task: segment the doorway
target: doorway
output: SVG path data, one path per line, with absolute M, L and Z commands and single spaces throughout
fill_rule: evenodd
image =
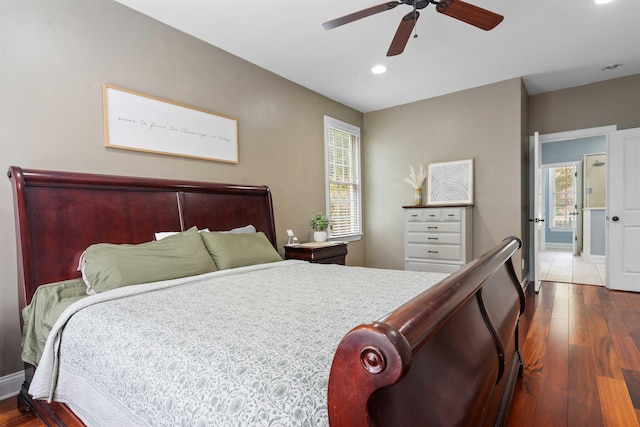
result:
M 592 205 L 598 205 L 600 200 L 598 182 L 590 183 L 592 192 L 588 190 L 582 178 L 585 161 L 581 161 L 543 166 L 543 178 L 545 209 L 545 231 L 542 235 L 544 242 L 541 246 L 539 253 L 541 265 L 541 280 L 596 285 L 603 286 L 605 281 L 605 263 L 604 258 L 596 262 L 585 255 L 585 248 L 589 249 L 590 241 L 590 232 L 583 246 L 583 217 L 591 216 L 591 211 L 585 207 L 589 205 L 583 202 L 582 194 L 586 194 L 584 199 Z M 604 158 L 598 157 L 599 161 L 604 165 Z M 593 174 L 592 182 L 597 176 Z
M 604 286 L 606 274 L 605 267 L 605 261 L 597 262 L 586 260 L 583 255 L 574 256 L 570 249 L 560 249 L 549 248 L 539 252 L 541 267 L 541 280 L 546 281 L 583 284 Z
M 568 281 L 576 283 L 604 284 L 605 275 L 604 268 L 606 258 L 597 260 L 583 259 L 582 246 L 576 242 L 577 235 L 565 247 L 555 248 L 551 251 L 545 251 L 546 247 L 542 231 L 548 229 L 550 216 L 544 209 L 544 203 L 548 203 L 548 198 L 542 197 L 542 181 L 540 177 L 543 169 L 564 164 L 582 162 L 585 155 L 606 152 L 607 133 L 617 130 L 615 125 L 596 128 L 542 135 L 538 135 L 531 139 L 529 208 L 530 228 L 530 279 L 534 284 L 535 291 L 539 290 L 541 280 Z M 574 212 L 583 221 L 584 211 L 582 204 L 576 203 Z M 584 187 L 577 191 L 584 197 Z M 564 270 L 561 277 L 556 274 L 560 269 Z M 579 166 L 581 172 L 584 172 L 584 166 Z M 584 238 L 591 237 L 591 231 L 587 230 L 589 235 Z M 578 252 L 574 257 L 573 251 Z M 580 249 L 576 250 L 577 245 Z
M 582 181 L 582 161 L 549 165 L 543 165 L 543 178 L 542 182 L 544 194 L 543 201 L 545 221 L 544 233 L 542 234 L 543 242 L 541 246 L 544 250 L 553 249 L 570 249 L 575 256 L 580 255 L 582 251 L 582 194 L 583 190 Z

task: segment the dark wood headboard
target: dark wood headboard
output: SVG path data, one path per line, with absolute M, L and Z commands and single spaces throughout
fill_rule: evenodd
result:
M 80 273 L 76 271 L 80 254 L 91 244 L 103 242 L 116 243 L 139 243 L 154 240 L 154 233 L 162 231 L 183 231 L 193 226 L 221 231 L 252 224 L 266 235 L 277 250 L 271 191 L 265 186 L 251 186 L 185 181 L 22 169 L 13 165 L 7 172 L 13 187 L 18 259 L 19 300 L 20 310 L 29 303 L 37 287 L 42 284 L 79 277 Z

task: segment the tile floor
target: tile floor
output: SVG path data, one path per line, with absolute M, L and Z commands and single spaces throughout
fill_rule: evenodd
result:
M 605 282 L 605 263 L 584 261 L 581 256 L 573 256 L 571 250 L 554 249 L 550 249 L 540 253 L 541 259 L 541 280 L 571 283 L 598 285 L 603 286 Z

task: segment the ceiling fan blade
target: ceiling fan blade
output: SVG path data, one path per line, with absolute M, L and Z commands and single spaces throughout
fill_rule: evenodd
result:
M 403 52 L 411 34 L 420 15 L 418 11 L 412 11 L 404 16 L 401 21 L 387 53 L 387 56 L 393 56 L 401 54 Z
M 326 31 L 346 24 L 366 17 L 392 9 L 402 3 L 399 1 L 395 1 L 393 2 L 389 2 L 358 11 L 342 17 L 334 19 L 330 21 L 323 23 L 323 27 Z
M 472 25 L 487 31 L 496 27 L 504 18 L 503 16 L 460 0 L 441 0 L 436 7 L 437 11 L 444 14 Z

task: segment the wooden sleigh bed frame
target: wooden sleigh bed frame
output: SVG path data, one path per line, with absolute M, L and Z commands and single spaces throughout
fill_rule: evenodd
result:
M 335 354 L 328 385 L 328 412 L 331 426 L 407 425 L 476 426 L 504 425 L 518 375 L 522 373 L 518 337 L 518 319 L 524 308 L 524 295 L 510 258 L 522 246 L 519 239 L 510 236 L 490 251 L 381 319 L 356 327 L 343 338 Z M 19 310 L 28 305 L 38 285 L 79 277 L 76 268 L 80 254 L 90 245 L 99 242 L 122 243 L 140 243 L 152 240 L 156 231 L 185 230 L 191 227 L 225 230 L 252 224 L 277 247 L 271 194 L 267 187 L 33 170 L 10 167 L 8 172 L 13 188 L 18 259 Z M 25 383 L 18 397 L 21 409 L 34 411 L 49 425 L 83 425 L 65 405 L 32 399 L 27 391 L 34 368 L 28 365 Z

